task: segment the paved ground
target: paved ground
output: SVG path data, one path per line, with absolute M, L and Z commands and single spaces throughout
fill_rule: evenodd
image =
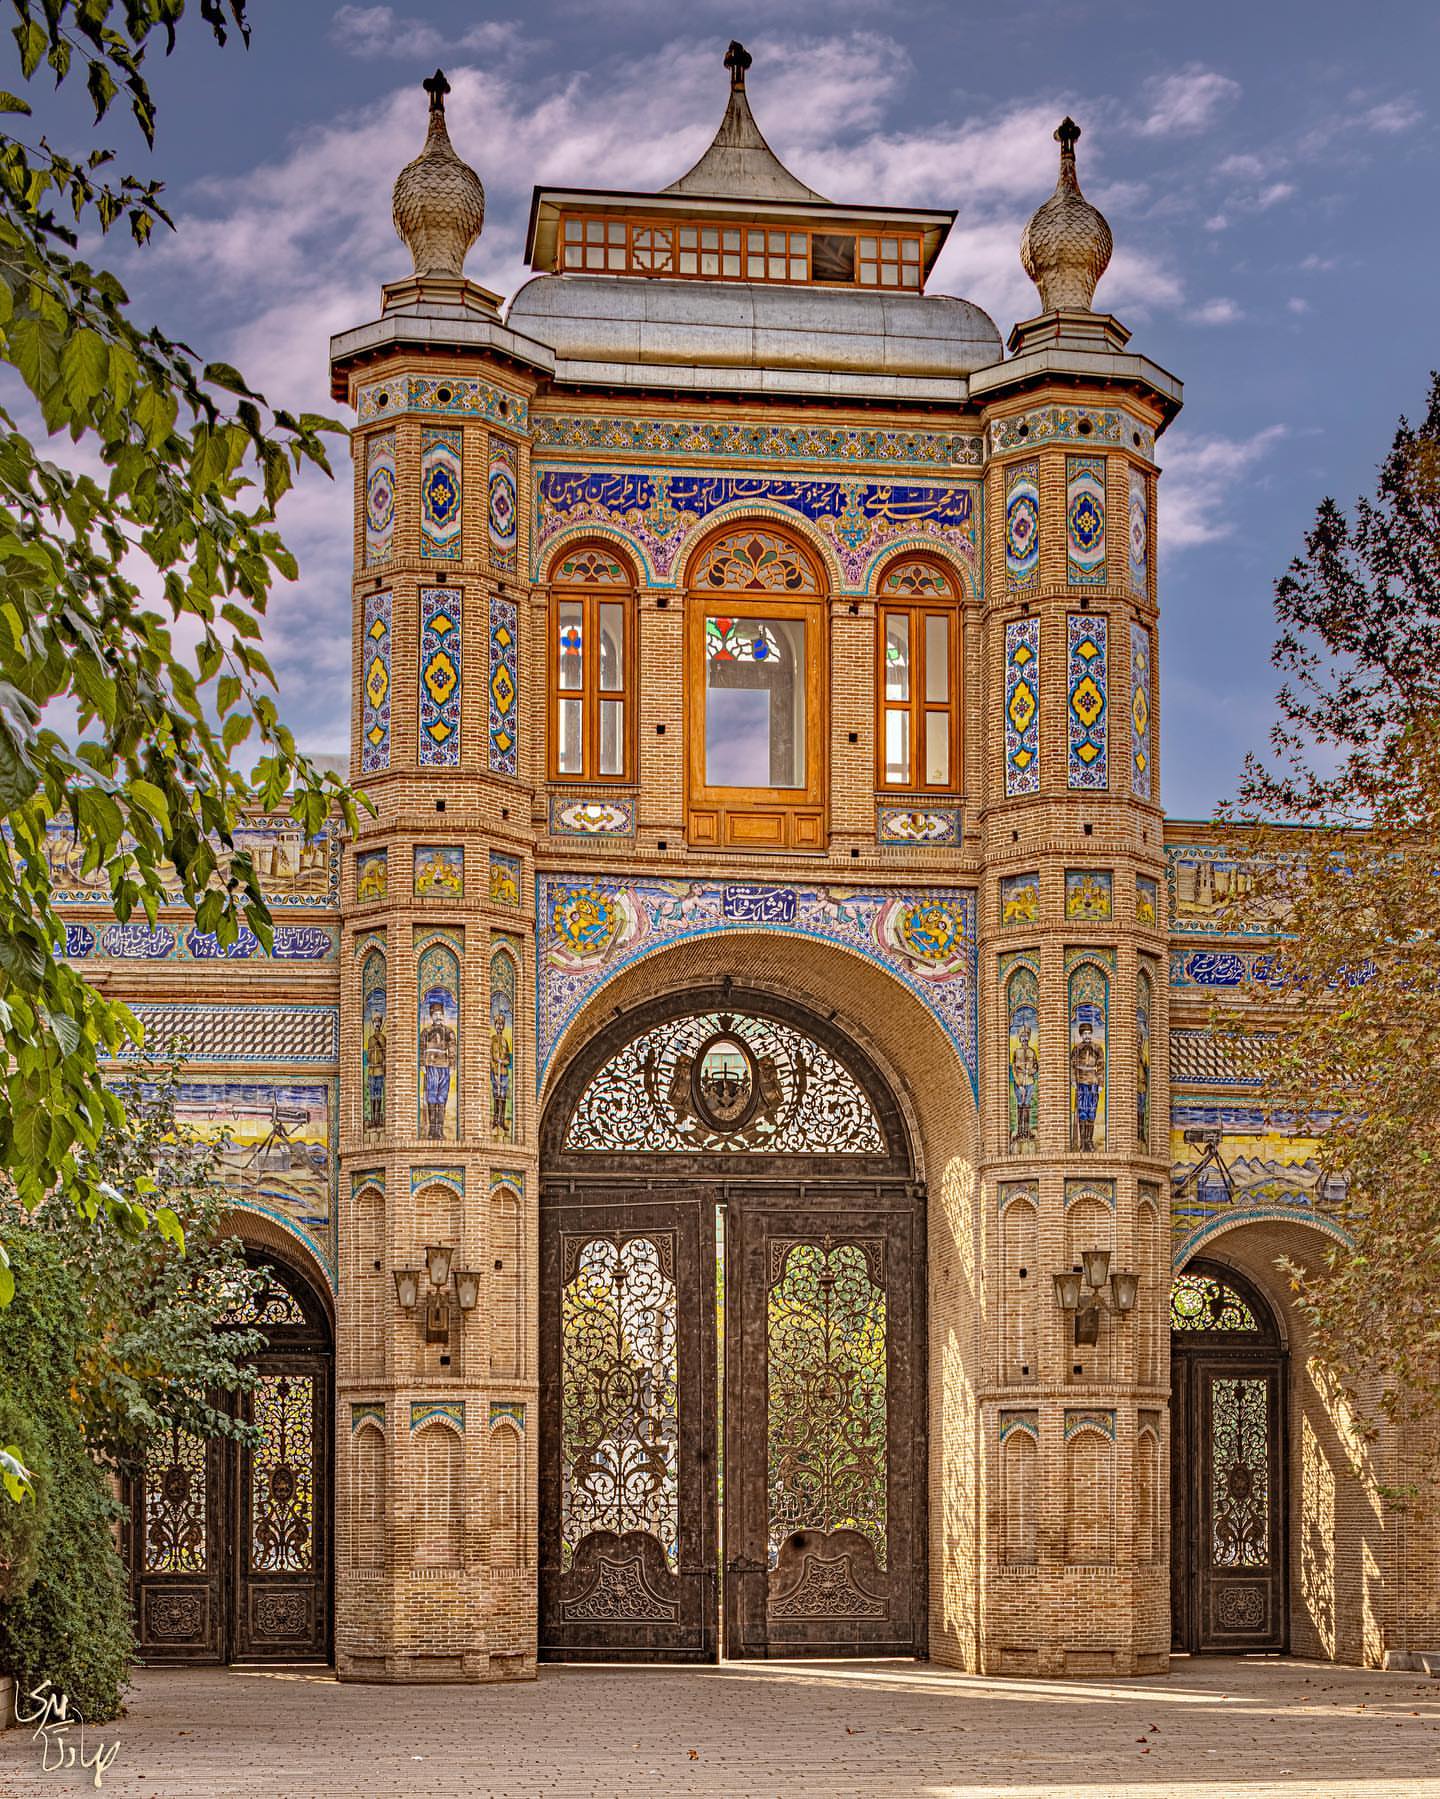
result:
M 825 1795 L 925 1795 L 940 1799 L 1240 1799 L 1440 1798 L 1440 1685 L 1413 1675 L 1373 1673 L 1291 1661 L 1180 1661 L 1168 1678 L 1128 1682 L 988 1680 L 900 1662 L 728 1664 L 713 1669 L 553 1667 L 527 1685 L 479 1688 L 342 1686 L 320 1672 L 221 1670 L 140 1675 L 125 1720 L 87 1734 L 86 1747 L 120 1744 L 101 1791 L 150 1799 L 243 1794 L 253 1799 L 443 1799 L 449 1795 Z M 0 1793 L 22 1799 L 94 1790 L 78 1767 L 41 1772 L 40 1746 L 18 1729 L 0 1736 Z

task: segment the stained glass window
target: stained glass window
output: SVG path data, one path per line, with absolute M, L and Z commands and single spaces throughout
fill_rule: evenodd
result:
M 631 616 L 629 599 L 612 594 L 578 592 L 556 594 L 552 615 L 553 718 L 552 767 L 556 776 L 580 779 L 621 779 L 627 772 L 631 701 L 629 678 Z M 612 587 L 620 566 L 598 551 L 567 557 L 556 579 Z

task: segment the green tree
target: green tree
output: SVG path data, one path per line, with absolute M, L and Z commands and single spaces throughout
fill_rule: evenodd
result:
M 1232 818 L 1246 825 L 1236 849 L 1259 860 L 1261 879 L 1243 906 L 1282 923 L 1272 982 L 1261 1018 L 1263 1100 L 1276 1112 L 1321 1125 L 1325 1172 L 1345 1181 L 1340 1217 L 1353 1243 L 1333 1246 L 1311 1266 L 1288 1265 L 1297 1301 L 1313 1326 L 1315 1346 L 1369 1420 L 1440 1422 L 1440 982 L 1440 499 L 1440 376 L 1432 376 L 1426 415 L 1418 426 L 1401 420 L 1372 499 L 1360 499 L 1348 516 L 1331 498 L 1320 504 L 1302 554 L 1275 587 L 1281 630 L 1273 658 L 1284 678 L 1268 757 L 1250 759 Z
M 198 926 L 231 943 L 243 922 L 269 949 L 270 917 L 249 855 L 233 852 L 233 827 L 248 806 L 282 807 L 313 832 L 337 802 L 353 826 L 353 798 L 300 755 L 267 690 L 274 680 L 258 642 L 271 583 L 297 571 L 274 526 L 274 507 L 305 463 L 326 469 L 324 418 L 270 409 L 232 366 L 208 361 L 139 320 L 115 275 L 79 256 L 78 228 L 102 234 L 119 225 L 139 244 L 168 222 L 158 183 L 113 173 L 108 149 L 65 157 L 41 135 L 25 136 L 26 98 L 0 96 L 0 302 L 0 359 L 18 375 L 46 432 L 68 436 L 97 476 L 41 455 L 15 411 L 0 410 L 0 994 L 0 1059 L 6 1068 L 6 1106 L 0 1110 L 0 1165 L 27 1209 L 57 1191 L 89 1218 L 105 1211 L 123 1229 L 149 1224 L 144 1183 L 123 1194 L 105 1182 L 96 1148 L 126 1115 L 99 1072 L 103 1056 L 139 1033 L 131 1013 L 91 988 L 65 960 L 46 846 L 60 833 L 87 876 L 104 876 L 118 918 L 153 917 L 168 887 L 193 908 Z M 173 48 L 186 0 L 10 0 L 21 83 L 84 81 L 98 126 L 119 100 L 150 144 L 156 120 L 143 62 L 155 42 Z M 244 0 L 199 0 L 200 23 L 223 45 L 233 32 L 248 38 Z M 179 652 L 171 634 L 177 624 L 198 640 L 192 657 Z M 0 1305 L 9 1301 L 14 1281 L 0 1262 Z M 62 733 L 54 721 L 68 712 L 77 728 Z
M 0 1424 L 33 1466 L 32 1495 L 0 1511 L 0 1666 L 34 1680 L 49 1678 L 92 1719 L 114 1714 L 133 1650 L 127 1582 L 111 1536 L 120 1511 L 110 1495 L 107 1471 L 135 1470 L 156 1438 L 176 1427 L 197 1436 L 254 1437 L 228 1402 L 254 1382 L 247 1359 L 264 1343 L 262 1333 L 227 1321 L 265 1278 L 246 1266 L 242 1243 L 225 1229 L 232 1196 L 221 1176 L 218 1146 L 201 1141 L 176 1122 L 179 1064 L 141 1061 L 118 1091 L 125 1123 L 105 1133 L 87 1172 L 126 1198 L 144 1177 L 164 1192 L 186 1247 L 157 1232 L 134 1233 L 110 1212 L 89 1220 L 59 1193 L 27 1213 L 11 1190 L 0 1198 L 0 1223 L 21 1277 L 0 1337 Z

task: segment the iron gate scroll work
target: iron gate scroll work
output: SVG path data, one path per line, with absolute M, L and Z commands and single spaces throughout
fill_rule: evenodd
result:
M 541 1657 L 550 1658 L 711 1659 L 726 1654 L 924 1653 L 923 1195 L 915 1184 L 899 1109 L 867 1057 L 831 1026 L 785 1001 L 724 986 L 658 1000 L 615 1022 L 575 1058 L 548 1108 L 542 1139 Z M 724 1280 L 717 1314 L 717 1211 L 724 1205 Z
M 1174 1648 L 1192 1652 L 1284 1649 L 1288 1632 L 1284 1464 L 1285 1358 L 1273 1316 L 1260 1295 L 1232 1271 L 1203 1263 L 1190 1265 L 1175 1281 L 1171 1301 L 1173 1474 L 1172 1625 Z
M 255 1388 L 237 1398 L 242 1416 L 259 1427 L 260 1440 L 253 1450 L 219 1438 L 206 1442 L 174 1429 L 154 1443 L 142 1472 L 131 1482 L 128 1544 L 140 1655 L 148 1663 L 327 1660 L 330 1640 L 331 1337 L 324 1305 L 302 1277 L 267 1256 L 270 1284 L 236 1311 L 229 1323 L 263 1331 L 268 1347 L 257 1356 Z

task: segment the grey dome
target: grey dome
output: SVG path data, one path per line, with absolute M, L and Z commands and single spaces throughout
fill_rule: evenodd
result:
M 955 379 L 1002 360 L 1000 333 L 985 311 L 956 297 L 873 291 L 546 273 L 531 280 L 513 298 L 506 318 L 511 328 L 550 347 L 558 358 L 576 363 L 833 371 Z

